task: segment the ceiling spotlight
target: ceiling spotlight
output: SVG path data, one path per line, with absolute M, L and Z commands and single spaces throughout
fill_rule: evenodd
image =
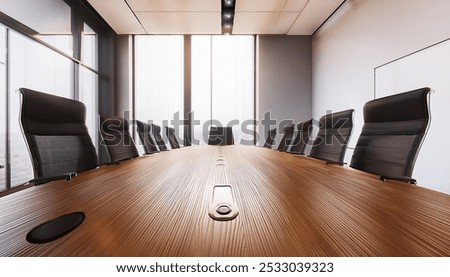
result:
M 224 4 L 228 6 L 234 5 L 233 4 L 233 0 L 224 0 Z

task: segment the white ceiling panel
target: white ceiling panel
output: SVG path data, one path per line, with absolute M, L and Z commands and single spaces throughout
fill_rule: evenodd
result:
M 285 5 L 283 9 L 283 11 L 294 11 L 301 12 L 305 7 L 309 0 L 287 0 Z
M 290 28 L 297 17 L 298 13 L 296 12 L 236 12 L 234 22 L 233 30 L 233 34 L 286 34 Z
M 221 34 L 221 0 L 216 0 L 87 0 L 111 26 L 119 34 Z M 311 35 L 344 0 L 237 0 L 233 30 L 233 34 L 277 34 L 300 35 Z
M 136 14 L 140 20 L 148 34 L 221 34 L 221 12 L 137 12 Z
M 121 34 L 145 34 L 145 31 L 142 27 L 133 13 L 129 8 L 127 4 L 122 0 L 87 0 L 99 13 L 108 23 L 112 27 L 116 33 Z
M 331 15 L 339 6 L 345 0 L 312 0 L 314 1 L 309 1 L 305 8 L 301 13 L 292 27 L 287 34 L 290 35 L 310 35 Z
M 147 12 L 159 12 L 164 11 L 169 12 L 193 12 L 197 11 L 206 12 L 214 12 L 212 11 L 221 12 L 221 0 L 126 0 L 135 12 L 140 12 L 144 11 Z
M 236 7 L 235 12 L 269 12 L 290 11 L 295 11 L 300 12 L 305 6 L 308 0 L 237 0 L 236 3 Z
M 236 1 L 236 6 L 235 11 L 238 12 L 253 12 L 262 11 L 266 12 L 273 11 L 282 11 L 285 4 L 286 0 L 240 0 Z

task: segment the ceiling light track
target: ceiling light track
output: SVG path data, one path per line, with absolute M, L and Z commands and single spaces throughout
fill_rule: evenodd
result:
M 235 8 L 236 4 L 236 0 L 221 0 L 222 4 L 222 34 L 228 35 L 232 34 L 232 31 L 234 22 Z

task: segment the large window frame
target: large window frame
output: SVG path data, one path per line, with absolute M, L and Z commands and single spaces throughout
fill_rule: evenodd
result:
M 6 30 L 6 54 L 5 91 L 6 103 L 6 128 L 5 141 L 6 155 L 4 167 L 6 181 L 0 183 L 0 192 L 2 196 L 4 191 L 14 191 L 26 184 L 26 181 L 18 183 L 12 182 L 11 171 L 10 126 L 17 123 L 17 118 L 12 119 L 9 113 L 11 92 L 18 88 L 11 88 L 10 79 L 9 48 L 15 47 L 9 44 L 9 39 L 12 33 L 22 35 L 26 40 L 36 44 L 64 60 L 72 63 L 70 91 L 70 98 L 84 102 L 88 101 L 87 105 L 88 128 L 95 146 L 99 148 L 97 113 L 102 112 L 112 112 L 113 108 L 110 104 L 113 100 L 114 94 L 109 93 L 113 87 L 112 76 L 114 72 L 112 68 L 113 60 L 113 44 L 115 33 L 108 25 L 85 0 L 61 0 L 61 2 L 67 4 L 71 11 L 71 22 L 73 51 L 67 51 L 47 42 L 45 36 L 41 36 L 34 30 L 4 13 L 0 12 L 0 23 Z M 104 98 L 99 98 L 100 91 L 108 91 Z M 83 53 L 87 45 L 91 51 Z
M 133 48 L 135 58 L 134 65 L 135 70 L 134 79 L 134 93 L 135 99 L 139 98 L 141 100 L 134 103 L 134 115 L 137 120 L 155 124 L 161 127 L 162 136 L 166 138 L 166 127 L 174 128 L 177 139 L 182 145 L 186 144 L 184 140 L 184 129 L 183 127 L 185 110 L 184 103 L 184 37 L 181 35 L 139 35 L 134 37 L 135 44 Z M 140 141 L 136 140 L 139 147 Z
M 199 144 L 207 144 L 207 138 L 203 129 L 208 127 L 210 123 L 214 123 L 215 118 L 214 107 L 217 103 L 212 100 L 213 94 L 213 57 L 213 49 L 201 54 L 206 57 L 205 66 L 210 66 L 207 80 L 205 85 L 210 91 L 206 92 L 202 95 L 194 91 L 198 82 L 194 78 L 193 74 L 195 61 L 196 58 L 192 51 L 195 46 L 192 40 L 196 37 L 201 37 L 213 41 L 213 38 L 227 37 L 228 36 L 208 35 L 197 35 L 199 36 L 184 35 L 184 60 L 179 61 L 184 64 L 184 94 L 179 94 L 180 101 L 184 101 L 183 108 L 184 112 L 180 112 L 179 116 L 184 125 L 184 145 L 189 146 Z M 242 118 L 238 118 L 239 124 L 235 120 L 217 123 L 226 125 L 233 124 L 238 138 L 236 142 L 248 145 L 254 145 L 256 136 L 255 117 L 255 111 L 256 87 L 255 83 L 256 73 L 256 59 L 255 61 L 256 41 L 255 36 L 244 36 L 251 40 L 252 44 L 251 64 L 250 73 L 253 77 L 250 81 L 251 100 L 246 102 L 251 108 L 248 113 L 248 117 Z M 134 108 L 132 112 L 132 120 L 153 120 L 150 118 L 141 118 L 139 114 L 136 116 L 137 96 L 137 86 L 136 76 L 139 76 L 137 63 L 139 63 L 136 53 L 136 38 L 143 35 L 135 35 L 133 38 L 134 48 L 133 46 L 134 55 L 133 59 L 134 65 L 133 91 L 132 100 Z M 194 98 L 203 97 L 208 99 L 208 107 L 201 111 L 195 109 L 196 101 Z M 201 126 L 197 126 L 199 113 L 202 113 L 202 117 L 208 119 L 200 122 Z M 245 133 L 241 132 L 241 128 L 245 128 Z M 173 120 L 173 118 L 167 118 L 167 120 Z M 198 129 L 202 129 L 201 133 Z M 183 128 L 178 129 L 183 131 Z
M 209 127 L 218 125 L 232 127 L 235 144 L 254 145 L 255 99 L 255 37 L 248 35 L 212 35 L 208 36 L 202 35 L 191 36 L 192 45 L 191 49 L 192 61 L 191 73 L 192 79 L 191 89 L 192 101 L 192 109 L 195 119 L 200 121 L 200 126 L 194 126 L 194 144 L 207 144 Z

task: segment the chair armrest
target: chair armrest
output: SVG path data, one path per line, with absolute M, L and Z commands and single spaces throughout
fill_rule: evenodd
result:
M 77 175 L 77 173 L 76 172 L 73 172 L 69 173 L 61 175 L 49 177 L 45 177 L 37 178 L 30 180 L 29 183 L 31 183 L 35 185 L 40 185 L 51 181 L 60 180 L 64 180 L 68 181 L 72 179 L 72 177 Z

